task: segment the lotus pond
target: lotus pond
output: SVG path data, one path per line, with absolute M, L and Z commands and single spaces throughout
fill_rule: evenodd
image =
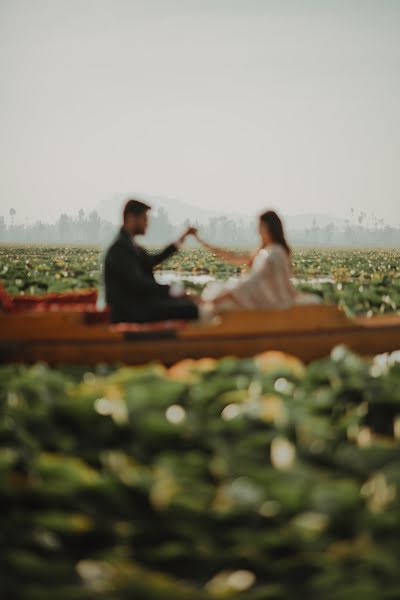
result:
M 298 288 L 319 294 L 325 301 L 339 304 L 350 314 L 375 314 L 400 311 L 400 251 L 395 249 L 340 249 L 319 248 L 315 249 L 296 249 L 293 256 L 294 276 Z M 101 253 L 98 248 L 85 246 L 22 246 L 0 245 L 0 279 L 10 293 L 33 294 L 96 287 L 101 283 Z M 217 258 L 205 250 L 188 246 L 162 265 L 161 277 L 178 278 L 189 288 L 200 291 L 210 278 L 224 279 L 238 275 L 245 270 L 233 266 Z

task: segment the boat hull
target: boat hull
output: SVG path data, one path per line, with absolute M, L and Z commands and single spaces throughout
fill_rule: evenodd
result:
M 371 355 L 400 349 L 400 318 L 396 316 L 388 317 L 349 319 L 335 307 L 298 307 L 284 311 L 243 311 L 225 315 L 215 323 L 208 325 L 189 325 L 182 328 L 171 323 L 168 327 L 152 328 L 129 326 L 87 325 L 83 316 L 75 313 L 29 314 L 0 318 L 0 361 L 5 362 L 29 362 L 44 361 L 52 364 L 67 363 L 95 364 L 107 363 L 143 364 L 152 361 L 170 364 L 185 358 L 218 357 L 229 355 L 247 357 L 269 350 L 277 350 L 293 354 L 306 362 L 328 355 L 337 344 L 344 344 L 357 353 L 364 355 Z

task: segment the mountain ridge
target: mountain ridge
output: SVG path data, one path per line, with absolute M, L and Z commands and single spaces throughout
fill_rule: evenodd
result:
M 234 212 L 227 215 L 221 211 L 207 209 L 179 199 L 159 196 L 153 196 L 146 194 L 136 194 L 116 193 L 109 199 L 104 199 L 96 205 L 96 209 L 100 217 L 114 224 L 119 224 L 124 203 L 131 196 L 148 203 L 154 210 L 165 209 L 172 224 L 176 225 L 182 223 L 186 220 L 196 222 L 201 225 L 207 223 L 210 218 L 215 218 L 228 217 L 235 220 L 241 220 L 248 223 L 254 217 L 238 212 Z M 319 227 L 324 227 L 332 222 L 338 228 L 344 227 L 345 219 L 341 219 L 325 213 L 299 213 L 292 215 L 282 213 L 282 217 L 288 229 L 295 230 L 303 230 L 312 226 L 314 220 Z M 253 216 L 256 218 L 257 214 Z

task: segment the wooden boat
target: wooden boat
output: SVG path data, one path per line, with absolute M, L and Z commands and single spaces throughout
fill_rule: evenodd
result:
M 344 344 L 360 354 L 369 355 L 400 349 L 400 317 L 395 315 L 369 318 L 361 317 L 351 319 L 335 306 L 323 305 L 306 305 L 278 311 L 241 311 L 225 313 L 210 324 L 169 322 L 160 324 L 137 325 L 133 324 L 112 325 L 99 319 L 95 312 L 64 310 L 53 312 L 42 312 L 28 311 L 0 315 L 0 358 L 1 362 L 18 361 L 30 362 L 45 361 L 52 364 L 63 363 L 81 363 L 85 364 L 110 363 L 142 364 L 151 361 L 159 361 L 169 365 L 183 358 L 214 357 L 229 355 L 244 357 L 268 350 L 278 350 L 293 354 L 306 361 L 325 356 L 338 344 Z

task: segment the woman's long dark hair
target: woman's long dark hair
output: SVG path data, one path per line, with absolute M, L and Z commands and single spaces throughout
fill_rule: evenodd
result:
M 275 211 L 269 210 L 260 215 L 260 221 L 267 226 L 271 237 L 274 243 L 280 244 L 285 250 L 290 257 L 291 255 L 291 249 L 286 240 L 282 222 L 281 220 Z

